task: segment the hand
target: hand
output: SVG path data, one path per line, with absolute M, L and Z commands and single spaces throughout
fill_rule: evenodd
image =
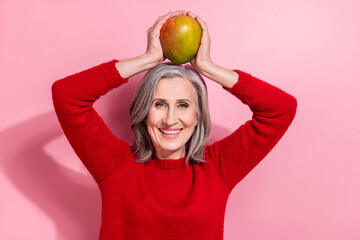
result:
M 170 12 L 164 16 L 160 16 L 150 29 L 149 29 L 147 33 L 148 37 L 147 48 L 145 53 L 133 58 L 120 61 L 116 63 L 116 67 L 120 74 L 124 78 L 128 78 L 134 76 L 134 75 L 157 66 L 165 60 L 163 52 L 160 41 L 160 31 L 164 23 L 171 17 L 179 15 L 186 15 L 186 11 L 177 11 L 175 12 Z
M 218 83 L 227 88 L 231 88 L 238 80 L 238 74 L 234 71 L 224 68 L 216 64 L 211 60 L 210 53 L 210 49 L 211 41 L 206 23 L 198 16 L 190 12 L 187 12 L 187 15 L 192 17 L 196 19 L 199 23 L 202 29 L 202 36 L 200 46 L 197 53 L 196 57 L 190 61 L 191 65 L 194 67 L 197 72 L 206 77 Z
M 186 11 L 178 11 L 174 12 L 170 12 L 167 14 L 159 17 L 155 23 L 148 29 L 147 34 L 148 41 L 147 42 L 147 49 L 145 55 L 150 58 L 154 65 L 157 65 L 161 63 L 165 60 L 165 58 L 162 47 L 161 48 L 160 37 L 160 31 L 163 25 L 169 18 L 180 15 L 186 15 Z
M 189 11 L 187 14 L 188 16 L 192 17 L 198 21 L 202 29 L 202 36 L 201 41 L 196 57 L 190 61 L 191 64 L 200 74 L 205 75 L 205 73 L 213 64 L 213 63 L 210 56 L 210 49 L 211 41 L 206 23 L 198 16 Z

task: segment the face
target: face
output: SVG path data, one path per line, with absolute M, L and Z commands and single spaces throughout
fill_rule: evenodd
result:
M 155 150 L 157 158 L 168 159 L 177 159 L 186 156 L 186 149 L 185 145 L 192 135 L 197 122 L 196 111 L 196 103 L 195 90 L 190 81 L 182 78 L 174 77 L 176 78 L 165 78 L 160 80 L 157 85 L 154 95 L 151 107 L 145 122 Z

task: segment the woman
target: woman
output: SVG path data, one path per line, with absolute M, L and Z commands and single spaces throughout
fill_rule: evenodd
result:
M 122 61 L 114 60 L 57 81 L 53 85 L 52 90 L 55 109 L 64 132 L 73 148 L 99 185 L 102 197 L 102 220 L 99 239 L 223 239 L 224 217 L 227 199 L 232 190 L 266 155 L 276 144 L 286 131 L 295 116 L 297 103 L 294 97 L 275 87 L 239 70 L 232 71 L 217 65 L 210 59 L 210 39 L 205 22 L 190 12 L 178 11 L 160 17 L 148 31 L 148 44 L 146 52 L 141 56 Z M 206 147 L 210 129 L 206 90 L 201 75 L 218 83 L 225 89 L 250 107 L 254 116 L 226 138 Z M 135 135 L 135 144 L 131 147 L 114 136 L 94 110 L 93 103 L 102 95 L 128 81 L 132 75 L 151 69 L 140 84 L 130 107 L 131 125 Z M 159 39 L 160 29 L 167 19 L 179 15 L 189 15 L 199 22 L 203 31 L 200 48 L 195 59 L 190 62 L 193 68 L 161 63 L 165 60 Z

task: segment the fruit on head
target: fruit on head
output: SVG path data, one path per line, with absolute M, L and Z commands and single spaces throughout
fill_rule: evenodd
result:
M 200 25 L 194 18 L 187 16 L 174 16 L 176 17 L 169 18 L 163 25 L 160 32 L 160 40 L 161 44 L 165 57 L 175 64 L 182 64 L 187 62 L 194 58 L 199 48 L 202 34 L 202 30 Z

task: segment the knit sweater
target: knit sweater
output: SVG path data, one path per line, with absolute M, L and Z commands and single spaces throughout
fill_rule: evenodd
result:
M 226 138 L 207 146 L 205 150 L 205 163 L 185 165 L 185 158 L 167 160 L 163 159 L 152 159 L 146 163 L 137 163 L 129 145 L 124 141 L 117 138 L 108 128 L 93 107 L 94 102 L 109 91 L 127 82 L 119 73 L 114 65 L 118 60 L 113 60 L 56 81 L 52 87 L 53 102 L 58 119 L 65 134 L 73 149 L 96 181 L 100 189 L 102 200 L 102 215 L 99 239 L 161 240 L 184 239 L 218 240 L 223 239 L 225 210 L 229 195 L 236 185 L 264 158 L 280 139 L 288 128 L 295 115 L 297 102 L 293 96 L 265 82 L 239 70 L 235 70 L 239 75 L 237 83 L 231 88 L 223 88 L 248 105 L 253 113 L 252 119 L 246 122 Z

